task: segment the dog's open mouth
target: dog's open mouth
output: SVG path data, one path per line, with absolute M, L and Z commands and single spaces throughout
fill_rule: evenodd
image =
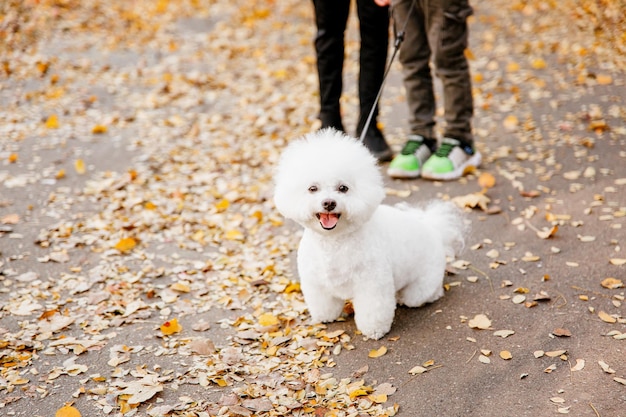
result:
M 326 230 L 330 230 L 335 228 L 341 215 L 340 213 L 333 213 L 325 212 L 323 213 L 317 213 L 316 215 L 319 220 L 322 227 Z

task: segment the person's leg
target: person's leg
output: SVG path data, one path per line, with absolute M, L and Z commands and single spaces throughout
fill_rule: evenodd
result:
M 473 12 L 467 0 L 433 0 L 428 9 L 428 33 L 437 75 L 442 80 L 446 126 L 441 145 L 423 166 L 422 177 L 439 180 L 454 180 L 481 164 L 481 155 L 474 148 L 471 124 L 473 113 L 473 102 L 469 67 L 465 54 L 468 41 L 467 17 Z
M 389 32 L 389 8 L 377 6 L 373 0 L 357 0 L 357 10 L 359 18 L 360 37 L 359 88 L 360 113 L 357 128 L 357 136 L 362 131 L 383 81 L 387 60 Z M 377 106 L 371 123 L 375 125 L 378 112 Z
M 394 30 L 399 31 L 404 29 L 404 40 L 400 48 L 399 57 L 402 67 L 407 102 L 409 113 L 409 125 L 410 133 L 405 144 L 400 152 L 391 163 L 387 171 L 388 175 L 394 178 L 416 178 L 420 176 L 422 167 L 436 147 L 436 141 L 434 132 L 436 107 L 430 63 L 431 51 L 426 30 L 426 16 L 424 12 L 425 0 L 398 0 L 393 3 Z
M 409 128 L 411 134 L 419 135 L 427 139 L 434 139 L 435 113 L 436 107 L 430 63 L 431 51 L 426 31 L 425 13 L 422 7 L 424 0 L 398 0 L 393 2 L 393 13 L 395 30 L 402 30 L 406 21 L 405 37 L 400 49 L 398 57 L 402 67 L 407 102 L 409 113 Z M 412 2 L 416 3 L 411 11 Z
M 342 91 L 342 74 L 344 58 L 344 36 L 350 5 L 350 0 L 313 0 L 317 30 L 314 43 L 317 56 L 317 66 L 319 81 L 320 107 L 319 117 L 322 123 L 322 128 L 331 127 L 344 131 L 341 119 L 340 102 Z
M 465 50 L 468 45 L 468 34 L 467 17 L 472 14 L 472 9 L 467 0 L 448 0 L 443 2 L 445 8 L 434 11 L 433 22 L 429 33 L 431 38 L 437 40 L 433 55 L 436 74 L 441 81 L 443 86 L 445 127 L 444 136 L 459 140 L 466 146 L 473 147 L 473 140 L 471 123 L 473 115 L 473 103 L 471 81 L 468 62 L 465 56 Z
M 360 34 L 359 91 L 360 109 L 356 132 L 356 136 L 360 137 L 368 118 L 369 114 L 375 103 L 377 95 L 383 81 L 386 64 L 389 33 L 389 20 L 388 7 L 380 7 L 372 0 L 357 0 L 357 10 L 359 18 Z M 378 106 L 377 106 L 363 138 L 363 143 L 378 160 L 384 162 L 389 161 L 393 158 L 393 153 L 377 125 Z

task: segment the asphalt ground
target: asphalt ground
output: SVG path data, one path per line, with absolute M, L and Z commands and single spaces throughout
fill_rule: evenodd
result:
M 0 285 L 0 411 L 7 416 L 53 416 L 67 403 L 84 415 L 360 415 L 445 416 L 626 416 L 626 316 L 624 312 L 626 187 L 626 92 L 624 70 L 624 20 L 618 3 L 596 6 L 590 2 L 474 2 L 469 55 L 474 83 L 476 142 L 485 162 L 476 172 L 451 183 L 387 180 L 388 202 L 420 203 L 432 198 L 456 199 L 465 205 L 472 226 L 464 254 L 449 266 L 444 298 L 420 309 L 398 308 L 391 333 L 380 341 L 363 340 L 350 317 L 324 327 L 310 323 L 297 287 L 293 258 L 299 234 L 297 226 L 282 221 L 271 204 L 272 168 L 285 142 L 315 128 L 316 95 L 310 4 L 296 1 L 264 5 L 243 1 L 199 5 L 192 2 L 82 4 L 71 2 L 10 3 L 3 6 L 0 151 Z M 395 150 L 400 150 L 408 127 L 400 67 L 394 64 L 381 104 L 381 125 Z M 355 125 L 358 42 L 354 17 L 348 34 L 344 107 L 346 126 Z

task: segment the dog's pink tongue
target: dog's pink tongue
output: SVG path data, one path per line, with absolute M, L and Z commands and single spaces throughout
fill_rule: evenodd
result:
M 322 225 L 325 229 L 330 229 L 336 226 L 337 222 L 338 222 L 338 218 L 337 214 L 331 213 L 320 213 L 320 221 Z

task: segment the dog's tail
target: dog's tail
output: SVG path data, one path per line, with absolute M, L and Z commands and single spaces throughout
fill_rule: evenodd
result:
M 424 208 L 425 222 L 439 232 L 445 248 L 446 255 L 452 257 L 461 253 L 465 244 L 465 238 L 469 231 L 469 225 L 466 223 L 464 213 L 453 203 L 448 201 L 434 200 Z

